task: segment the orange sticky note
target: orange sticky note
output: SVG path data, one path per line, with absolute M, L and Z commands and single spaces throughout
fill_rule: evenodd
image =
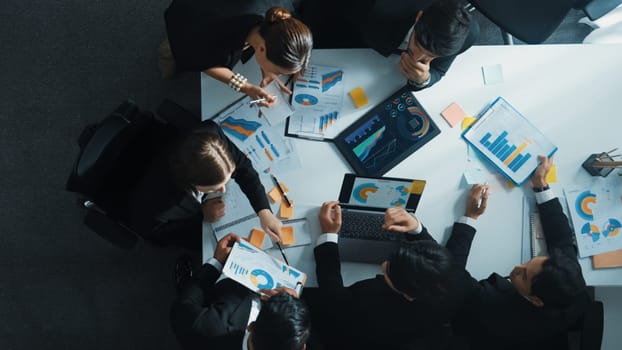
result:
M 251 244 L 260 249 L 262 248 L 264 239 L 265 237 L 265 232 L 261 230 L 257 229 L 252 229 L 250 234 L 249 241 Z
M 294 202 L 291 199 L 290 202 L 293 206 L 289 207 L 288 206 L 284 199 L 281 202 L 281 203 L 279 211 L 279 215 L 281 218 L 288 219 L 293 217 Z
M 268 197 L 273 203 L 280 202 L 281 202 L 282 197 L 281 193 L 276 186 L 268 193 Z
M 368 99 L 363 89 L 359 86 L 349 92 L 349 94 L 353 101 L 355 108 L 360 108 L 368 104 Z
M 441 112 L 441 114 L 451 127 L 453 127 L 459 122 L 463 120 L 467 116 L 463 109 L 458 104 L 454 102 L 454 103 L 450 104 L 446 109 Z
M 295 243 L 294 229 L 293 226 L 285 226 L 281 228 L 281 240 L 283 245 L 291 245 Z

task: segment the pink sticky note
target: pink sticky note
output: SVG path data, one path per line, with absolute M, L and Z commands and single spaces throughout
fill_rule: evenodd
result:
M 441 112 L 441 114 L 451 127 L 453 127 L 467 116 L 463 109 L 458 104 L 454 102 L 454 103 L 450 104 L 446 109 Z

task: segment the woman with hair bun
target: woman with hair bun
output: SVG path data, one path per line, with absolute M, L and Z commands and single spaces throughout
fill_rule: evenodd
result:
M 196 71 L 203 71 L 211 77 L 224 83 L 236 91 L 243 93 L 254 99 L 267 99 L 259 105 L 269 107 L 277 101 L 262 88 L 282 74 L 296 74 L 304 70 L 308 64 L 312 47 L 312 36 L 308 27 L 300 21 L 292 16 L 293 6 L 290 0 L 231 0 L 219 2 L 217 7 L 212 1 L 192 0 L 174 0 L 165 13 L 168 40 L 163 42 L 160 48 L 160 67 L 164 77 L 171 77 L 177 70 Z M 240 74 L 232 71 L 235 64 L 240 60 L 244 63 L 254 54 L 261 69 L 263 79 L 257 87 Z M 284 85 L 280 84 L 284 92 L 291 93 Z

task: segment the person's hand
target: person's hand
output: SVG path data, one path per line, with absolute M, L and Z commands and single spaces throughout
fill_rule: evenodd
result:
M 539 154 L 538 159 L 540 163 L 531 177 L 532 186 L 542 188 L 548 186 L 546 179 L 546 177 L 550 169 L 553 164 L 553 157 L 549 158 Z
M 402 208 L 396 208 L 388 208 L 385 212 L 385 221 L 382 227 L 383 229 L 398 232 L 407 232 L 412 231 L 418 228 L 420 224 L 416 218 L 415 218 Z
M 320 224 L 322 233 L 337 233 L 340 231 L 342 223 L 341 208 L 338 201 L 330 201 L 328 202 L 324 202 L 320 210 L 319 217 Z
M 261 299 L 264 301 L 268 300 L 271 297 L 277 294 L 284 293 L 290 294 L 291 295 L 296 298 L 298 298 L 299 297 L 296 291 L 290 288 L 289 288 L 283 286 L 273 289 L 261 289 L 258 291 L 262 294 Z
M 222 197 L 217 197 L 219 198 L 214 198 L 207 201 L 202 205 L 202 209 L 204 220 L 211 223 L 217 221 L 225 215 L 225 205 Z
M 225 236 L 218 242 L 213 255 L 214 258 L 224 265 L 227 258 L 230 253 L 235 242 L 240 242 L 240 237 L 232 233 L 230 233 Z
M 432 60 L 432 58 L 428 58 L 418 61 L 414 59 L 408 54 L 405 52 L 401 54 L 400 63 L 400 70 L 403 76 L 410 80 L 418 83 L 422 83 L 426 81 L 430 76 L 430 63 Z
M 465 213 L 464 215 L 469 218 L 476 219 L 485 212 L 485 208 L 486 209 L 489 191 L 489 186 L 482 184 L 477 184 L 472 187 L 467 197 Z
M 265 101 L 259 102 L 258 105 L 262 107 L 270 107 L 274 105 L 277 101 L 276 97 L 270 95 L 267 91 L 260 87 L 249 83 L 247 83 L 239 90 L 249 96 L 252 100 L 256 100 L 260 99 L 265 98 Z
M 275 242 L 280 242 L 281 229 L 283 225 L 281 221 L 268 209 L 262 209 L 257 213 L 260 219 L 260 223 L 265 232 L 268 233 Z
M 262 80 L 260 84 L 260 87 L 264 87 L 268 85 L 273 81 L 276 81 L 282 91 L 287 94 L 291 96 L 292 92 L 279 78 L 276 74 L 270 73 L 265 73 L 262 69 Z

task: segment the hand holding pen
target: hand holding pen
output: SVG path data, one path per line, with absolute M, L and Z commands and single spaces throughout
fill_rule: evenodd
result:
M 476 219 L 484 213 L 487 205 L 489 190 L 489 186 L 486 184 L 477 184 L 472 187 L 467 197 L 466 207 L 464 216 Z

